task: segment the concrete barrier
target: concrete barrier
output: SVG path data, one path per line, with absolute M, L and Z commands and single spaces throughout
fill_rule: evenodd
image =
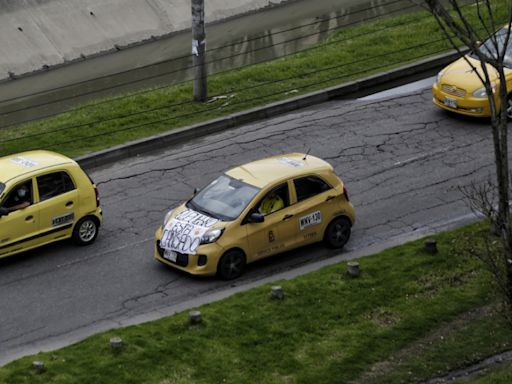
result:
M 191 0 L 17 0 L 0 0 L 0 80 L 79 60 L 103 52 L 115 51 L 120 48 L 190 28 L 191 20 Z M 281 1 L 271 0 L 208 0 L 205 9 L 206 17 L 209 23 L 275 5 Z

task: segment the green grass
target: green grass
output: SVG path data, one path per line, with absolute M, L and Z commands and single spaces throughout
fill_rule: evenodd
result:
M 458 256 L 456 238 L 471 231 L 486 231 L 483 223 L 436 236 L 440 252 L 434 256 L 423 252 L 423 241 L 416 241 L 360 260 L 362 275 L 358 278 L 349 278 L 344 264 L 334 265 L 292 280 L 280 282 L 285 292 L 285 300 L 271 300 L 269 285 L 234 295 L 228 299 L 200 307 L 205 322 L 198 326 L 189 325 L 187 312 L 145 324 L 103 333 L 61 350 L 23 358 L 0 368 L 0 382 L 10 384 L 35 383 L 156 383 L 160 384 L 209 383 L 381 383 L 420 382 L 510 348 L 512 341 L 512 329 L 495 313 L 496 297 L 489 276 L 478 261 Z M 109 351 L 108 342 L 112 336 L 119 336 L 126 342 L 122 353 L 114 354 Z M 43 360 L 48 368 L 43 374 L 36 374 L 30 366 L 33 360 Z
M 195 123 L 204 121 L 342 83 L 369 75 L 451 49 L 450 44 L 445 40 L 434 19 L 426 12 L 417 12 L 340 30 L 331 34 L 325 42 L 312 49 L 291 56 L 209 77 L 208 87 L 210 96 L 227 96 L 205 104 L 191 101 L 192 90 L 190 82 L 116 100 L 112 99 L 100 103 L 94 102 L 88 107 L 22 126 L 2 129 L 0 141 L 0 156 L 35 148 L 53 149 L 70 156 L 76 156 Z M 507 0 L 494 1 L 498 20 L 505 20 Z M 468 7 L 466 11 L 474 11 L 474 7 Z

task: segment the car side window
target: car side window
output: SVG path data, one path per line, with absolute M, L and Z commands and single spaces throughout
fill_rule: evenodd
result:
M 289 202 L 288 183 L 284 183 L 270 190 L 257 206 L 257 211 L 262 214 L 265 215 L 278 211 L 290 205 Z
M 300 178 L 294 180 L 294 184 L 296 191 L 298 203 L 299 202 L 321 193 L 331 189 L 331 186 L 324 181 L 320 178 L 316 176 L 308 176 Z
M 75 186 L 69 175 L 65 172 L 61 171 L 37 177 L 37 183 L 39 191 L 40 200 L 44 201 L 67 192 L 75 189 Z
M 3 209 L 4 207 L 9 212 L 11 212 L 25 208 L 33 204 L 33 195 L 32 180 L 28 180 L 15 186 L 7 195 L 2 204 Z

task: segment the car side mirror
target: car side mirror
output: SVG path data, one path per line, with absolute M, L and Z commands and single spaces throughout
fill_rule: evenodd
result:
M 261 215 L 263 214 L 256 212 L 254 212 L 250 214 L 247 219 L 247 223 L 259 223 L 264 222 L 264 215 Z
M 0 207 L 0 217 L 8 215 L 9 212 L 8 209 L 4 208 L 5 207 Z

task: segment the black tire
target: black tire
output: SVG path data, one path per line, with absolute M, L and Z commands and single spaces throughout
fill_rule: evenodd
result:
M 506 111 L 507 119 L 510 121 L 512 121 L 512 94 L 509 94 L 507 98 L 507 107 Z
M 73 241 L 78 245 L 83 246 L 92 244 L 95 240 L 98 234 L 99 230 L 99 224 L 97 219 L 93 217 L 89 216 L 83 218 L 78 221 L 74 228 L 72 236 Z
M 324 241 L 328 247 L 340 249 L 347 243 L 350 237 L 351 233 L 351 222 L 347 218 L 343 217 L 339 217 L 332 220 L 329 224 L 325 232 L 324 237 Z
M 245 270 L 246 263 L 246 259 L 245 254 L 240 250 L 234 249 L 226 252 L 221 258 L 218 264 L 217 269 L 217 275 L 221 278 L 225 280 L 231 280 L 237 278 L 242 275 Z

